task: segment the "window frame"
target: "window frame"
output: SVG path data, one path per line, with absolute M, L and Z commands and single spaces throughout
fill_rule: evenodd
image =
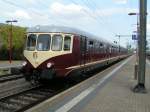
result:
M 72 36 L 70 35 L 64 35 L 63 37 L 63 51 L 71 51 L 72 49 Z M 66 50 L 64 49 L 65 47 L 65 39 L 66 37 L 70 37 L 70 41 L 69 50 L 68 49 Z
M 63 49 L 63 45 L 64 41 L 63 37 L 64 38 L 62 34 L 53 34 L 51 37 L 51 46 L 50 47 L 51 51 L 62 51 Z M 59 36 L 57 35 L 61 36 L 61 42 L 62 40 L 61 45 L 61 49 L 57 50 L 53 50 L 52 47 L 53 49 L 53 40 L 54 36 Z
M 37 35 L 36 50 L 39 51 L 50 51 L 51 49 L 52 39 L 52 35 L 48 33 L 41 33 Z M 49 40 L 50 38 L 49 43 L 49 49 L 47 50 L 39 50 L 37 44 L 38 46 L 38 40 L 40 35 L 49 35 Z
M 36 50 L 37 40 L 38 35 L 34 33 L 31 33 L 27 34 L 26 46 L 25 49 L 28 51 L 35 51 Z M 35 35 L 36 36 L 35 45 L 33 50 L 29 49 L 28 48 L 28 43 L 29 35 Z

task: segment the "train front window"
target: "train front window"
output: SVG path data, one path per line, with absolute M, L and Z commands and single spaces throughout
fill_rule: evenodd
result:
M 26 49 L 29 50 L 33 51 L 34 49 L 35 51 L 36 42 L 36 38 L 38 37 L 34 34 L 31 34 L 28 36 Z
M 62 46 L 63 38 L 61 35 L 54 35 L 52 38 L 52 48 L 50 48 L 54 51 L 58 51 L 62 50 Z
M 50 48 L 50 42 L 51 38 L 49 34 L 41 34 L 38 36 L 37 43 L 37 50 L 42 51 L 48 51 Z
M 65 36 L 64 41 L 64 51 L 69 51 L 70 49 L 71 41 L 71 37 L 69 36 Z

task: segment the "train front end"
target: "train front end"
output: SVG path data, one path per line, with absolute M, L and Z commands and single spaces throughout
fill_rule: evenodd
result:
M 35 84 L 35 81 L 38 81 L 42 79 L 47 80 L 53 79 L 57 74 L 58 76 L 60 72 L 64 73 L 68 72 L 67 69 L 64 69 L 69 65 L 66 65 L 66 61 L 64 61 L 68 58 L 70 58 L 70 54 L 72 53 L 73 36 L 71 34 L 67 34 L 58 32 L 28 32 L 27 35 L 26 43 L 24 51 L 24 55 L 25 61 L 23 62 L 23 66 L 22 71 L 26 79 L 27 80 L 31 82 L 33 81 Z M 60 61 L 61 60 L 63 61 Z

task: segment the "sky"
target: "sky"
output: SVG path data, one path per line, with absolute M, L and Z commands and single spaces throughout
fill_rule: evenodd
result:
M 128 13 L 133 12 L 138 13 L 139 11 L 139 0 L 0 0 L 0 23 L 5 23 L 6 20 L 18 20 L 18 22 L 13 24 L 16 25 L 26 27 L 30 27 L 38 25 L 54 25 L 67 26 L 80 29 L 81 30 L 88 32 L 95 35 L 106 39 L 111 42 L 117 41 L 118 43 L 119 39 L 115 36 L 118 35 L 132 35 L 135 30 L 136 32 L 137 28 L 137 16 L 129 16 Z M 124 46 L 125 47 L 127 43 L 128 43 L 134 46 L 135 43 L 130 36 L 126 37 L 121 37 L 120 41 L 120 45 Z M 148 2 L 147 9 L 148 14 L 147 17 L 147 34 L 150 35 L 150 4 L 149 0 L 146 1 Z M 149 39 L 150 41 L 150 37 L 148 37 Z

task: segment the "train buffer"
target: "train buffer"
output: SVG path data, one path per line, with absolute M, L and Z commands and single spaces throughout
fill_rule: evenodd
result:
M 26 111 L 39 112 L 70 112 L 150 112 L 150 61 L 147 60 L 146 69 L 146 78 L 145 85 L 148 93 L 144 94 L 136 93 L 132 92 L 132 88 L 137 84 L 137 80 L 134 79 L 134 72 L 135 56 L 132 56 L 114 65 L 100 73 L 99 73 L 93 77 L 75 86 L 60 94 L 53 97 L 53 98 L 49 99 L 42 103 Z

